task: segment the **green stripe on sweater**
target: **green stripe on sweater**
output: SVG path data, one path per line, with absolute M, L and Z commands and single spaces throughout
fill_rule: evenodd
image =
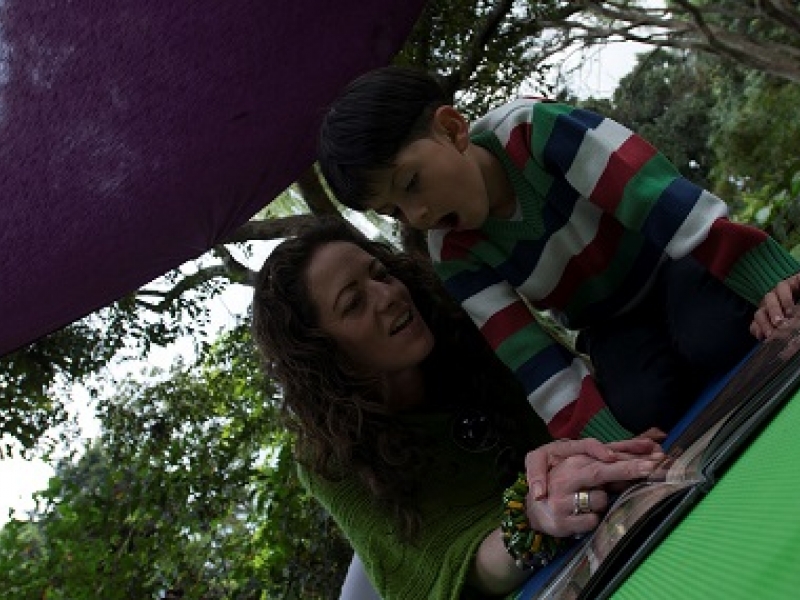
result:
M 658 201 L 665 189 L 676 180 L 679 176 L 672 164 L 662 154 L 656 154 L 648 161 L 642 167 L 626 184 L 622 199 L 615 212 L 615 216 L 624 224 L 630 228 L 640 231 L 652 208 Z
M 589 421 L 581 432 L 581 437 L 590 437 L 595 438 L 603 442 L 609 442 L 627 439 L 634 437 L 632 433 L 619 424 L 608 408 L 605 408 L 601 410 Z
M 724 282 L 728 287 L 754 305 L 758 305 L 766 294 L 775 287 L 775 281 L 780 281 L 800 271 L 800 264 L 772 238 L 768 238 L 765 242 L 757 246 L 741 257 L 734 265 Z
M 533 107 L 531 151 L 534 159 L 540 164 L 544 164 L 543 156 L 545 147 L 550 139 L 557 118 L 562 115 L 567 115 L 573 112 L 574 108 L 563 104 L 544 102 L 536 102 Z

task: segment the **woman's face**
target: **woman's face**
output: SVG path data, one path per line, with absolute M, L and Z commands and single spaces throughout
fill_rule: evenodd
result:
M 433 348 L 434 340 L 432 333 L 418 312 L 405 285 L 391 275 L 377 258 L 350 242 L 329 242 L 318 248 L 312 256 L 305 276 L 311 299 L 317 309 L 321 329 L 330 335 L 355 364 L 363 367 L 367 373 L 382 375 L 396 375 L 405 370 L 416 368 Z

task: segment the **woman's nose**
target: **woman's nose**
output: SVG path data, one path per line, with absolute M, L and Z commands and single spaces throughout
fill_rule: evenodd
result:
M 383 281 L 376 281 L 374 287 L 374 292 L 376 300 L 376 305 L 379 310 L 384 310 L 392 306 L 397 299 L 398 293 L 391 284 Z

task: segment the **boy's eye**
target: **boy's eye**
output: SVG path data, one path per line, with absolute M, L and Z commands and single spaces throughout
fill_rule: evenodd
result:
M 414 173 L 412 177 L 408 181 L 404 190 L 408 193 L 412 192 L 418 189 L 419 185 L 419 173 Z

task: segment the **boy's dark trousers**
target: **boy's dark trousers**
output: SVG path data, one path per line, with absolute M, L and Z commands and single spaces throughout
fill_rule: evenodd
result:
M 581 331 L 578 340 L 578 348 L 588 353 L 594 366 L 596 381 L 606 403 L 621 425 L 637 435 L 654 426 L 666 431 L 673 427 L 708 383 L 737 364 L 757 342 L 748 330 L 756 307 L 734 293 L 691 258 L 687 258 L 662 264 L 655 283 L 644 299 L 632 310 L 605 323 L 594 325 Z

